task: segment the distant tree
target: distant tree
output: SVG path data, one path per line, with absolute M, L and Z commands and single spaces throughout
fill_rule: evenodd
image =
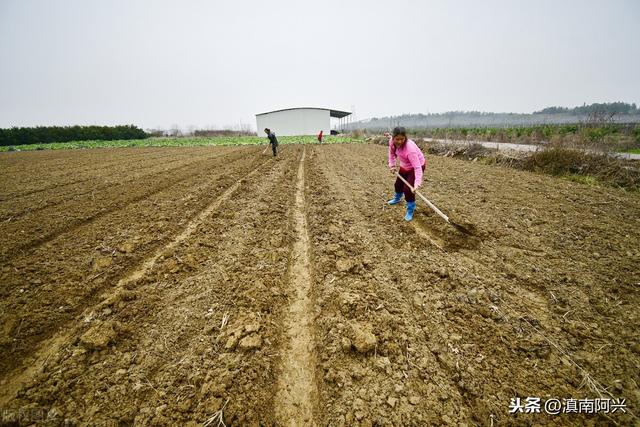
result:
M 557 114 L 566 113 L 569 109 L 565 107 L 560 107 L 554 106 L 552 107 L 548 107 L 543 109 L 539 111 L 534 112 L 534 114 Z
M 180 128 L 177 124 L 173 124 L 168 132 L 168 136 L 177 137 L 183 136 Z

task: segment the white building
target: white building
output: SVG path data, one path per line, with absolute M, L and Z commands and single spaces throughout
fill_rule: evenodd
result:
M 258 136 L 262 136 L 265 128 L 270 128 L 277 136 L 288 136 L 317 135 L 322 130 L 324 135 L 329 135 L 331 131 L 331 118 L 338 118 L 337 129 L 342 131 L 347 125 L 350 112 L 322 108 L 306 107 L 300 108 L 291 108 L 256 114 L 256 120 Z

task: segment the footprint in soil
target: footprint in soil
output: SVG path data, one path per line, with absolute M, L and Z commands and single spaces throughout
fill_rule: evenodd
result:
M 477 249 L 483 240 L 481 235 L 474 224 L 461 222 L 453 224 L 448 224 L 436 216 L 428 213 L 420 213 L 414 217 L 413 224 L 419 234 L 424 234 L 434 243 L 442 249 L 446 251 L 456 251 L 462 249 Z

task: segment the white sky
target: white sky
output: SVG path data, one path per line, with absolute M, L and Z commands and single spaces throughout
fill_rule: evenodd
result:
M 350 110 L 354 105 L 358 119 L 396 114 L 473 110 L 501 112 L 531 112 L 551 105 L 574 106 L 584 103 L 622 101 L 640 103 L 640 0 L 589 1 L 551 0 L 521 1 L 423 1 L 273 0 L 265 1 L 57 0 L 0 0 L 0 127 L 42 125 L 99 124 L 134 124 L 144 127 L 232 126 L 244 123 L 255 127 L 255 113 L 296 106 L 315 106 Z

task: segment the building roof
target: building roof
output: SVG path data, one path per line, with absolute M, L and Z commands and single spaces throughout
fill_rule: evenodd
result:
M 351 114 L 351 112 L 342 111 L 338 110 L 324 108 L 310 107 L 297 107 L 295 108 L 290 108 L 277 110 L 256 114 L 256 116 L 268 114 L 277 112 L 293 110 L 304 109 L 327 110 L 330 112 L 330 117 L 338 118 L 342 118 L 347 116 Z

